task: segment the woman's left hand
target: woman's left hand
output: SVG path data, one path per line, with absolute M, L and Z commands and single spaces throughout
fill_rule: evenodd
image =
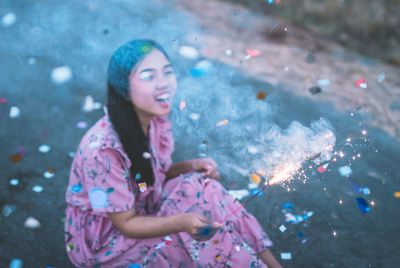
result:
M 216 162 L 211 158 L 199 158 L 195 159 L 191 159 L 193 171 L 198 172 L 202 172 L 200 176 L 213 178 L 218 179 L 220 175 L 218 171 L 218 166 Z

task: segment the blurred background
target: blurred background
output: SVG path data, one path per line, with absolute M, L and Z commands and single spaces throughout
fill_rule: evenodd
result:
M 395 267 L 400 261 L 399 231 L 400 173 L 397 166 L 400 161 L 400 2 L 393 0 L 371 1 L 264 0 L 242 1 L 193 0 L 142 1 L 130 0 L 99 1 L 1 0 L 0 5 L 0 78 L 0 175 L 0 266 L 8 267 L 74 267 L 68 259 L 64 242 L 65 196 L 71 164 L 79 142 L 92 125 L 104 115 L 102 107 L 106 102 L 106 70 L 110 56 L 122 44 L 134 38 L 150 38 L 160 42 L 169 54 L 179 83 L 170 117 L 175 139 L 174 161 L 206 156 L 212 157 L 218 162 L 221 175 L 220 183 L 242 202 L 254 194 L 263 184 L 253 174 L 262 171 L 269 176 L 274 174 L 274 168 L 330 146 L 322 157 L 304 162 L 301 169 L 290 182 L 272 186 L 245 206 L 256 217 L 274 243 L 271 250 L 284 267 Z M 322 139 L 327 132 L 333 133 L 333 138 Z

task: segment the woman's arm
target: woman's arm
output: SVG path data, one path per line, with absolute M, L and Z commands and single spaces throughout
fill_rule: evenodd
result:
M 218 165 L 213 159 L 209 158 L 196 158 L 198 159 L 193 159 L 180 162 L 172 164 L 169 169 L 166 173 L 166 180 L 174 178 L 182 174 L 190 172 L 202 172 L 201 176 L 205 177 L 205 176 L 217 179 L 219 178 Z
M 183 230 L 181 214 L 171 216 L 163 217 L 137 216 L 134 208 L 128 211 L 116 213 L 107 213 L 113 224 L 125 236 L 131 238 L 147 238 L 160 237 L 184 231 Z
M 174 163 L 172 164 L 169 169 L 165 174 L 166 174 L 166 180 L 168 180 L 176 177 L 182 174 L 194 171 L 193 169 L 192 160 L 187 160 L 182 162 Z
M 210 237 L 198 237 L 199 231 L 207 225 L 211 224 L 207 218 L 201 215 L 194 213 L 190 213 L 178 214 L 170 216 L 161 217 L 139 216 L 136 215 L 135 209 L 133 209 L 128 211 L 116 213 L 107 213 L 113 224 L 125 237 L 134 238 L 149 238 L 160 237 L 180 232 L 187 232 L 190 236 L 199 241 L 204 241 L 210 239 Z M 222 225 L 218 223 L 212 224 L 215 233 Z

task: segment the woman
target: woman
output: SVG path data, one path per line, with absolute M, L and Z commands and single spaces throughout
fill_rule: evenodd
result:
M 66 196 L 67 203 L 65 228 L 67 249 L 70 260 L 78 267 L 249 267 L 281 267 L 268 249 L 272 244 L 254 217 L 243 208 L 223 224 L 217 223 L 239 206 L 221 185 L 215 181 L 219 176 L 217 165 L 211 158 L 190 160 L 172 164 L 173 140 L 170 123 L 167 118 L 177 85 L 173 69 L 163 48 L 152 40 L 133 40 L 118 48 L 111 58 L 108 68 L 108 99 L 105 114 L 82 138 L 73 161 Z

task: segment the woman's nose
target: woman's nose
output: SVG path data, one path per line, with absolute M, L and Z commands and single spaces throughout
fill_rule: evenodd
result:
M 156 87 L 160 89 L 164 89 L 164 88 L 168 87 L 169 83 L 167 78 L 166 80 L 166 78 L 161 76 L 162 77 L 158 77 L 158 79 L 156 81 Z

